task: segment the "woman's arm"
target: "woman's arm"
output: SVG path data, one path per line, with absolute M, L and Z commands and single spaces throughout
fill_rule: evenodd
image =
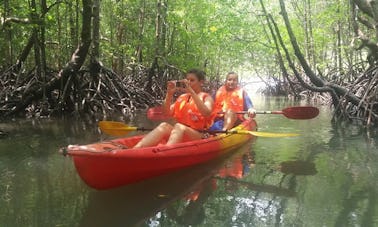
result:
M 172 104 L 172 101 L 174 93 L 176 89 L 175 84 L 175 82 L 169 81 L 168 80 L 167 87 L 167 92 L 165 98 L 163 102 L 163 108 L 164 114 L 169 115 L 167 116 L 172 116 L 173 112 L 173 108 L 174 104 Z
M 247 109 L 253 108 L 253 103 L 248 94 L 244 89 L 243 91 L 243 96 L 244 106 L 244 110 L 249 110 Z
M 243 98 L 244 110 L 248 112 L 248 114 L 250 117 L 254 117 L 256 115 L 256 111 L 253 106 L 252 100 L 250 98 L 248 94 L 244 89 L 243 91 Z
M 199 111 L 203 116 L 207 117 L 211 115 L 213 110 L 214 102 L 213 98 L 209 95 L 208 94 L 205 98 L 205 100 L 201 100 L 201 99 L 193 90 L 193 94 L 191 91 L 191 95 L 195 103 L 196 104 Z

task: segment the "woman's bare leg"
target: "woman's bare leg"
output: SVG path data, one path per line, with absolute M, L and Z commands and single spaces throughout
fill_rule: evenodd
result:
M 157 145 L 161 141 L 165 138 L 168 138 L 171 132 L 173 127 L 169 123 L 163 122 L 152 131 L 149 133 L 133 147 L 135 148 L 148 147 Z
M 168 140 L 167 145 L 171 144 L 175 144 L 184 141 L 189 141 L 199 139 L 203 138 L 202 137 L 202 133 L 201 133 L 196 130 L 182 124 L 178 123 L 176 123 L 173 128 L 171 132 L 170 136 Z
M 223 130 L 228 130 L 234 127 L 234 125 L 237 119 L 237 116 L 233 111 L 229 110 L 225 112 L 224 117 L 224 123 Z

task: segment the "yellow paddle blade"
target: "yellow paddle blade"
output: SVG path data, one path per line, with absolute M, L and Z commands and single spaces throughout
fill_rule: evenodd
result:
M 109 135 L 118 136 L 122 136 L 126 135 L 131 131 L 136 131 L 139 129 L 136 127 L 131 127 L 121 122 L 109 121 L 100 121 L 98 124 L 99 128 L 105 133 Z
M 241 130 L 236 130 L 236 133 L 245 134 L 250 134 L 255 136 L 264 137 L 278 138 L 279 137 L 290 137 L 299 136 L 299 134 L 293 133 L 280 133 L 262 132 L 255 131 Z

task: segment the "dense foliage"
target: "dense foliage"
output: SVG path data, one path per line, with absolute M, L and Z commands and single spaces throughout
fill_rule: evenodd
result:
M 118 75 L 121 83 L 130 83 L 144 89 L 130 94 L 122 90 L 128 89 L 116 84 L 117 96 L 131 97 L 145 90 L 148 94 L 133 107 L 126 111 L 143 106 L 144 99 L 149 99 L 148 93 L 160 98 L 166 80 L 179 77 L 183 71 L 193 67 L 204 68 L 212 82 L 219 82 L 227 71 L 238 71 L 244 81 L 258 77 L 268 85 L 268 93 L 299 96 L 303 90 L 316 91 L 336 106 L 347 92 L 327 85 L 328 81 L 342 86 L 362 77 L 359 73 L 374 69 L 367 77 L 373 77 L 378 57 L 376 39 L 376 4 L 367 0 L 310 1 L 274 1 L 206 0 L 188 1 L 104 0 L 46 1 L 14 1 L 4 0 L 0 13 L 1 18 L 0 49 L 2 80 L 1 88 L 8 91 L 1 94 L 2 111 L 11 115 L 30 106 L 33 100 L 50 100 L 50 96 L 56 96 L 60 104 L 58 109 L 74 110 L 75 103 L 88 103 L 83 97 L 95 96 L 93 90 L 104 93 L 99 77 L 108 88 L 112 75 Z M 367 107 L 372 100 L 364 99 L 365 104 L 361 117 L 366 119 L 366 111 L 374 112 L 373 119 L 377 118 L 376 107 Z M 80 106 L 78 110 L 114 109 L 117 105 L 100 106 L 92 103 L 88 107 Z M 25 94 L 28 86 L 33 87 L 34 96 L 27 101 L 14 91 L 20 90 Z M 355 106 L 361 97 L 346 97 Z M 114 101 L 130 108 L 130 102 L 125 102 L 121 99 Z M 368 98 L 376 92 L 365 89 Z M 370 80 L 354 88 L 368 86 Z M 106 96 L 116 95 L 107 90 Z M 18 106 L 8 102 L 22 102 Z M 302 79 L 313 84 L 305 85 Z M 89 91 L 80 93 L 80 89 Z M 156 87 L 156 81 L 161 83 Z
M 155 57 L 159 57 L 159 65 L 171 65 L 183 70 L 193 67 L 205 67 L 210 75 L 222 75 L 229 70 L 246 71 L 251 76 L 253 71 L 260 75 L 277 75 L 280 71 L 276 59 L 276 52 L 264 14 L 258 1 L 235 1 L 228 0 L 210 1 L 206 0 L 192 1 L 149 1 L 141 0 L 125 1 L 103 0 L 100 7 L 101 22 L 100 31 L 100 59 L 106 66 L 111 67 L 120 75 L 127 71 L 126 66 L 131 63 L 138 63 L 148 66 L 152 64 Z M 17 61 L 36 27 L 44 26 L 44 31 L 47 67 L 59 70 L 69 59 L 79 42 L 82 2 L 77 0 L 68 2 L 60 1 L 46 1 L 44 5 L 22 1 L 6 1 L 0 11 L 2 19 L 2 30 L 0 38 L 1 66 L 3 70 Z M 328 71 L 334 70 L 338 67 L 347 69 L 357 63 L 363 62 L 367 52 L 355 52 L 352 45 L 354 40 L 348 15 L 349 6 L 347 1 L 291 1 L 286 4 L 297 39 L 313 66 Z M 279 13 L 280 9 L 277 2 L 266 3 L 267 13 L 273 16 L 280 28 L 285 45 L 290 45 Z M 36 64 L 34 57 L 31 53 L 24 64 L 25 69 L 33 69 Z M 337 66 L 339 57 L 343 57 L 342 65 Z M 42 37 L 40 32 L 36 38 Z

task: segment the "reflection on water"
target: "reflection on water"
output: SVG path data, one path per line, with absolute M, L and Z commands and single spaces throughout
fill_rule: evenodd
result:
M 321 107 L 321 113 L 317 118 L 303 121 L 289 119 L 279 115 L 258 115 L 256 119 L 259 125 L 259 131 L 299 133 L 300 137 L 282 138 L 266 138 L 260 137 L 254 142 L 234 152 L 231 156 L 198 166 L 135 184 L 107 191 L 97 191 L 86 186 L 78 176 L 70 158 L 64 157 L 58 153 L 59 148 L 71 144 L 84 144 L 110 138 L 99 133 L 95 122 L 76 120 L 54 120 L 50 119 L 32 120 L 17 120 L 0 123 L 0 130 L 7 133 L 0 137 L 0 226 L 183 226 L 188 225 L 215 226 L 378 226 L 377 187 L 376 183 L 378 167 L 377 130 L 366 133 L 365 129 L 352 125 L 339 125 L 331 124 L 331 112 L 325 107 Z M 278 100 L 255 100 L 255 106 L 261 110 L 276 110 L 299 104 Z M 159 123 L 147 120 L 142 113 L 135 118 L 127 120 L 128 124 L 149 128 Z
M 81 226 L 132 226 L 146 222 L 152 221 L 151 217 L 167 208 L 165 215 L 179 222 L 196 222 L 199 213 L 197 209 L 203 205 L 205 195 L 209 196 L 213 190 L 207 190 L 208 183 L 217 180 L 213 176 L 217 173 L 218 169 L 224 165 L 225 159 L 219 159 L 206 164 L 193 167 L 170 174 L 154 178 L 135 184 L 115 189 L 104 191 L 91 191 L 88 198 L 88 206 L 81 222 Z M 172 214 L 176 209 L 172 210 L 171 204 L 181 200 L 184 204 L 189 201 L 185 210 L 185 215 Z M 161 219 L 154 216 L 154 222 L 162 222 L 166 218 Z

